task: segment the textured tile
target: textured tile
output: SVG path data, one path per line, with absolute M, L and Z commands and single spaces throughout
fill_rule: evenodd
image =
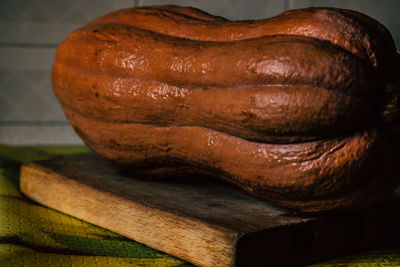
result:
M 49 101 L 47 102 L 52 102 L 56 101 L 56 99 L 52 90 L 52 86 L 51 81 L 50 72 L 48 73 L 49 75 L 42 81 L 41 81 L 35 89 L 35 91 L 39 93 Z
M 22 70 L 31 69 L 50 70 L 53 63 L 56 48 L 34 48 L 9 47 L 0 47 L 0 58 L 3 60 L 0 60 L 0 68 L 4 69 L 13 70 Z
M 36 70 L 32 70 L 26 70 L 22 71 L 24 76 L 33 83 L 37 85 L 41 85 L 46 82 L 50 80 L 50 74 L 51 76 L 50 70 L 40 70 L 42 69 Z
M 47 105 L 48 111 L 44 118 L 45 120 L 54 121 L 67 121 L 63 112 L 60 104 L 53 93 L 50 78 L 49 76 L 44 82 L 42 82 L 40 86 L 35 89 L 36 93 L 45 101 Z
M 28 0 L 17 0 L 19 1 L 11 0 L 1 0 L 0 5 L 0 13 L 2 16 L 1 20 L 6 21 L 16 21 L 20 19 L 24 14 L 25 13 L 34 5 L 36 1 Z
M 9 80 L 12 76 L 13 71 L 11 70 L 5 69 L 1 69 L 0 67 L 0 88 L 2 88 L 3 84 L 4 83 L 8 81 L 6 80 Z
M 0 121 L 6 120 L 8 115 L 11 108 L 11 103 L 4 98 L 0 96 Z
M 0 22 L 0 28 L 2 29 L 2 33 L 0 36 L 0 43 L 10 44 L 10 46 L 23 44 L 22 45 L 29 47 L 29 45 L 42 44 L 45 46 L 50 46 L 54 48 L 72 31 L 82 25 L 82 23 L 49 23 L 27 22 Z
M 15 122 L 15 121 L 19 122 L 28 121 L 28 118 L 27 113 L 21 112 L 21 110 L 19 107 L 24 103 L 20 102 L 22 103 L 12 103 L 9 107 L 9 108 L 4 117 L 5 118 L 0 121 L 0 124 L 4 123 L 6 124 L 10 122 Z
M 113 11 L 113 10 L 123 8 L 129 6 L 133 6 L 134 1 L 131 1 L 132 5 L 128 5 L 127 1 L 110 1 L 104 0 L 100 1 L 92 0 L 87 0 L 83 1 L 72 1 L 73 3 L 73 7 L 78 9 L 86 16 L 87 20 L 90 20 L 95 18 L 106 13 Z
M 52 106 L 45 97 L 35 92 L 33 94 L 29 96 L 19 108 L 21 113 L 25 114 L 26 120 L 31 121 L 44 121 L 48 120 L 49 114 L 51 114 L 52 110 L 51 111 Z
M 66 121 L 65 117 L 57 100 L 52 90 L 50 75 L 50 70 L 15 70 L 13 71 L 0 71 L 3 75 L 0 81 L 0 102 L 8 103 L 7 107 L 8 111 L 0 116 L 0 121 L 43 121 L 47 120 L 54 121 Z
M 47 102 L 51 105 L 50 110 L 46 117 L 48 121 L 66 122 L 66 123 L 68 122 L 60 105 L 58 102 L 58 101 L 55 100 L 51 102 Z
M 0 143 L 14 145 L 82 145 L 83 143 L 74 131 L 71 126 L 67 125 L 53 126 L 40 125 L 32 126 L 5 126 L 0 124 Z
M 85 12 L 76 7 L 72 7 L 64 17 L 63 15 L 63 22 L 69 23 L 73 23 L 84 24 L 88 21 L 91 20 L 83 13 Z
M 36 2 L 28 11 L 24 13 L 24 15 L 20 18 L 17 20 L 22 21 L 33 22 L 48 23 L 52 22 L 52 21 L 51 17 L 47 14 L 46 10 L 40 5 L 40 2 Z
M 54 22 L 58 21 L 59 22 L 71 8 L 72 4 L 71 0 L 40 0 L 39 3 L 41 7 L 44 11 Z
M 4 0 L 0 0 L 0 27 L 2 30 L 0 37 L 0 43 L 37 44 L 58 44 L 69 33 L 73 30 L 86 23 L 94 18 L 116 9 L 133 6 L 134 0 L 117 0 L 113 1 L 107 0 L 87 0 L 83 1 L 65 0 L 38 0 L 34 1 L 30 0 L 26 1 L 20 0 L 16 1 Z
M 135 5 L 135 0 L 114 0 L 113 3 L 113 5 L 114 9 L 118 9 L 125 8 L 134 7 Z
M 0 98 L 5 99 L 14 106 L 18 106 L 18 104 L 22 102 L 29 96 L 31 91 L 34 86 L 22 73 L 17 71 L 12 71 L 14 72 L 9 72 L 9 77 L 1 83 L 0 92 Z
M 199 8 L 212 14 L 222 16 L 232 20 L 247 19 L 258 19 L 273 16 L 284 11 L 285 2 L 283 1 L 270 0 L 266 1 L 260 0 L 251 1 L 237 0 L 219 0 L 221 1 L 203 0 L 200 1 L 192 0 L 187 1 L 183 0 L 147 0 L 145 1 L 138 1 L 138 5 L 156 5 L 171 4 L 185 6 L 191 6 Z

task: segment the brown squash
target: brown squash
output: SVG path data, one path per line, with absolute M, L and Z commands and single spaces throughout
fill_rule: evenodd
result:
M 398 160 L 396 138 L 387 125 L 398 122 L 399 59 L 394 42 L 389 32 L 379 23 L 363 14 L 348 10 L 329 8 L 313 8 L 289 11 L 268 19 L 252 21 L 231 21 L 191 8 L 171 6 L 159 6 L 119 10 L 98 18 L 70 34 L 58 48 L 52 74 L 53 88 L 70 122 L 87 145 L 100 155 L 122 164 L 128 164 L 138 175 L 156 177 L 202 173 L 229 181 L 258 197 L 298 211 L 313 212 L 360 209 L 383 201 L 389 197 L 399 182 Z

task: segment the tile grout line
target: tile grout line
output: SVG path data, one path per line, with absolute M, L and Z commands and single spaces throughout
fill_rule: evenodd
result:
M 22 127 L 29 126 L 35 126 L 33 127 L 42 126 L 70 126 L 70 123 L 67 121 L 0 121 L 0 127 L 5 127 L 24 126 Z
M 4 47 L 5 48 L 40 48 L 49 48 L 53 49 L 58 47 L 58 43 L 56 44 L 35 43 L 16 43 L 0 42 L 0 48 Z

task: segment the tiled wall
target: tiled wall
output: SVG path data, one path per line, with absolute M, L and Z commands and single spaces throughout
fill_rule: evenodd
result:
M 81 144 L 81 142 L 67 122 L 58 103 L 53 95 L 51 90 L 50 71 L 57 44 L 71 31 L 95 17 L 112 10 L 132 6 L 171 4 L 194 6 L 214 14 L 224 16 L 230 19 L 254 19 L 272 16 L 288 9 L 312 6 L 334 6 L 358 10 L 379 20 L 391 31 L 399 48 L 400 42 L 400 0 L 289 0 L 284 1 L 272 0 L 256 0 L 252 1 L 244 0 L 163 0 L 84 0 L 80 1 L 70 0 L 0 0 L 0 143 L 20 145 L 29 144 Z

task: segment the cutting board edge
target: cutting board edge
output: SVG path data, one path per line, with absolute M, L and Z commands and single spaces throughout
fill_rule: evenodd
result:
M 392 203 L 367 211 L 360 212 L 357 216 L 346 214 L 337 214 L 328 221 L 317 218 L 300 223 L 294 223 L 282 224 L 278 227 L 258 228 L 251 231 L 241 231 L 223 224 L 213 224 L 214 221 L 207 220 L 203 221 L 198 217 L 172 209 L 163 210 L 163 205 L 151 206 L 151 203 L 143 202 L 138 203 L 129 196 L 130 191 L 124 190 L 126 195 L 124 199 L 116 197 L 112 192 L 116 191 L 97 186 L 91 187 L 72 172 L 65 172 L 63 160 L 72 160 L 76 162 L 77 158 L 55 158 L 61 164 L 46 164 L 47 160 L 27 163 L 21 167 L 21 191 L 26 195 L 41 204 L 110 230 L 117 233 L 200 266 L 246 266 L 251 261 L 255 267 L 267 261 L 275 266 L 293 266 L 302 262 L 306 264 L 315 263 L 319 261 L 359 252 L 364 249 L 374 248 L 385 234 L 386 242 L 391 240 L 390 235 L 400 236 L 400 231 L 397 226 L 400 221 L 400 216 L 392 213 L 400 209 L 400 203 L 399 199 Z M 69 200 L 81 197 L 78 192 L 85 192 L 86 200 L 80 201 L 83 211 L 92 206 L 101 207 L 103 203 L 111 200 L 124 206 L 123 212 L 132 217 L 127 211 L 131 210 L 143 212 L 141 216 L 136 215 L 142 224 L 155 222 L 164 226 L 151 230 L 157 234 L 149 240 L 145 235 L 138 235 L 142 229 L 135 228 L 129 231 L 120 227 L 107 227 L 107 221 L 102 222 L 100 218 L 93 220 L 93 214 L 101 213 L 102 209 L 88 213 L 78 214 L 68 211 L 68 206 L 75 203 L 64 203 L 63 195 L 67 194 Z M 359 228 L 360 221 L 365 233 L 378 228 L 380 232 L 368 237 L 368 240 L 363 240 L 363 235 L 348 234 Z M 335 252 L 319 246 L 326 238 L 335 240 L 336 247 Z M 92 186 L 103 179 L 107 186 L 108 176 L 99 172 L 93 176 Z M 106 217 L 125 221 L 118 216 L 119 205 L 108 205 L 108 210 L 117 207 L 111 214 Z M 155 219 L 151 220 L 152 216 L 161 212 L 167 215 L 163 220 Z M 98 192 L 103 198 L 94 203 L 90 203 Z M 278 252 L 292 253 L 294 257 L 286 256 L 280 257 Z M 315 257 L 309 253 L 314 253 L 327 255 L 320 257 Z M 355 245 L 357 250 L 347 251 L 348 247 Z M 178 225 L 191 228 L 184 230 L 184 235 Z M 312 240 L 312 244 L 307 249 L 307 240 Z M 267 247 L 272 248 L 268 255 L 265 251 Z M 102 179 L 93 179 L 95 175 L 101 176 Z M 183 239 L 176 238 L 177 234 L 181 234 Z M 111 183 L 113 189 L 119 183 Z M 125 202 L 136 202 L 129 206 Z M 181 240 L 186 242 L 182 247 Z M 91 173 L 86 172 L 89 178 Z M 286 238 L 281 235 L 286 233 Z M 368 241 L 368 246 L 363 242 Z M 168 228 L 168 232 L 163 231 Z
M 70 208 L 67 203 L 58 200 L 64 195 L 60 191 L 61 187 L 67 183 L 69 188 L 68 193 L 74 194 L 73 191 L 88 190 L 82 196 L 86 197 L 95 193 L 100 193 L 104 199 L 97 202 L 101 202 L 114 197 L 104 192 L 99 192 L 94 189 L 70 180 L 63 176 L 41 165 L 40 161 L 24 163 L 21 167 L 20 180 L 20 189 L 23 194 L 36 202 L 45 206 L 99 226 L 149 246 L 200 266 L 235 266 L 235 255 L 236 245 L 239 239 L 243 234 L 231 232 L 226 229 L 195 220 L 188 219 L 184 224 L 182 218 L 166 212 L 147 207 L 137 203 L 136 209 L 143 210 L 147 215 L 143 216 L 139 216 L 141 220 L 138 227 L 145 225 L 149 222 L 143 220 L 157 221 L 163 227 L 170 230 L 163 236 L 158 235 L 151 241 L 137 230 L 125 230 L 118 226 L 108 227 L 107 222 L 101 221 L 105 219 L 94 216 L 94 211 L 71 212 Z M 171 242 L 170 237 L 177 237 L 173 224 L 177 222 L 179 231 L 183 231 L 178 225 L 192 225 L 191 229 L 181 236 L 187 237 L 183 240 L 175 240 Z M 182 250 L 182 241 L 196 243 L 197 250 L 193 251 L 192 249 Z M 162 218 L 154 219 L 148 214 L 161 213 L 166 213 L 159 217 L 166 217 L 163 222 Z M 210 236 L 207 240 L 202 240 L 202 236 Z M 79 196 L 69 197 L 78 200 Z M 57 180 L 50 183 L 49 178 Z M 204 247 L 207 251 L 198 251 Z M 114 219 L 118 217 L 113 216 Z M 159 233 L 163 231 L 156 231 Z M 52 191 L 56 192 L 48 193 Z

